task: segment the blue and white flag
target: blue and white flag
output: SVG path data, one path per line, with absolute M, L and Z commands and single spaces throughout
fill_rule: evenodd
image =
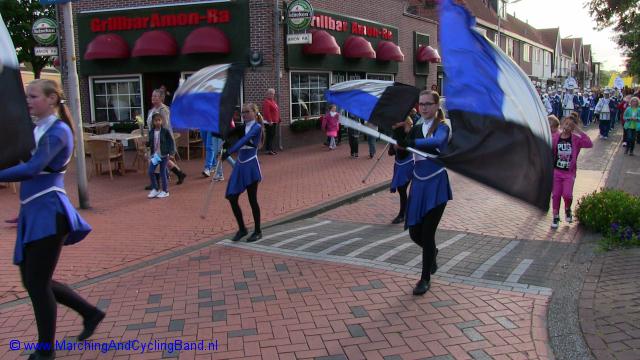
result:
M 393 124 L 404 121 L 410 110 L 418 101 L 419 90 L 415 87 L 390 81 L 372 80 L 353 80 L 336 84 L 326 91 L 325 96 L 328 102 L 346 110 L 351 114 L 385 129 L 390 129 Z
M 551 136 L 545 109 L 535 89 L 524 72 L 504 53 L 475 29 L 475 19 L 467 9 L 451 0 L 442 0 L 440 4 L 440 45 L 446 78 L 444 84 L 448 116 L 451 120 L 453 136 L 447 152 L 441 159 L 448 168 L 534 205 L 548 211 L 553 179 L 553 161 Z
M 217 136 L 225 139 L 229 133 L 234 110 L 240 95 L 240 87 L 245 67 L 241 64 L 223 64 L 210 66 L 202 69 L 192 75 L 183 83 L 179 86 L 174 95 L 171 111 L 171 123 L 173 128 L 182 129 L 200 129 L 212 132 Z
M 27 161 L 31 155 L 30 151 L 36 146 L 33 134 L 33 125 L 29 115 L 18 61 L 15 49 L 4 22 L 0 14 L 0 85 L 0 109 L 2 109 L 2 116 L 0 116 L 0 170 L 17 164 L 21 161 Z

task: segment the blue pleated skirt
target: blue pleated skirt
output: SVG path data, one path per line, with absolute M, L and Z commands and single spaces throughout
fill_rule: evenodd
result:
M 449 181 L 447 171 L 443 171 L 426 180 L 420 180 L 413 175 L 410 192 L 408 198 L 407 208 L 405 222 L 405 229 L 421 223 L 425 215 L 432 209 L 452 199 L 452 193 Z
M 65 193 L 54 191 L 45 194 L 23 205 L 20 210 L 18 222 L 17 237 L 14 253 L 14 264 L 21 264 L 24 254 L 24 249 L 27 244 L 56 234 L 57 228 L 56 215 L 61 214 L 65 216 L 68 222 L 68 226 L 70 231 L 64 245 L 70 245 L 78 242 L 85 238 L 92 230 L 91 226 L 83 219 L 70 202 Z
M 396 160 L 394 164 L 394 169 L 393 176 L 391 181 L 390 190 L 391 193 L 395 193 L 398 187 L 406 186 L 411 180 L 413 176 L 413 172 L 414 166 L 413 158 L 411 156 L 400 161 Z
M 235 166 L 229 179 L 226 191 L 226 196 L 239 194 L 245 191 L 247 187 L 255 182 L 260 182 L 262 179 L 261 171 L 258 159 L 255 156 L 254 158 L 244 163 L 237 161 Z

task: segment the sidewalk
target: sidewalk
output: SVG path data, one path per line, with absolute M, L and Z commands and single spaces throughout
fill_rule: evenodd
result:
M 640 249 L 617 250 L 601 254 L 597 254 L 590 267 L 584 283 L 580 297 L 579 312 L 581 325 L 585 340 L 596 359 L 624 359 L 635 360 L 640 359 Z M 624 148 L 619 147 L 607 186 L 617 188 L 640 197 L 640 158 L 623 155 Z

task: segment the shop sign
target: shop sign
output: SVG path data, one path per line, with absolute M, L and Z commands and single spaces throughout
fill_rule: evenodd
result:
M 306 0 L 294 0 L 288 5 L 287 10 L 287 21 L 289 29 L 296 31 L 300 31 L 305 30 L 309 27 L 312 21 L 313 15 L 313 8 L 311 4 Z
M 296 34 L 288 34 L 287 37 L 287 43 L 288 45 L 299 44 L 311 44 L 312 42 L 312 34 L 310 33 L 300 33 Z
M 392 30 L 382 26 L 365 25 L 354 20 L 351 21 L 336 19 L 329 15 L 315 15 L 311 21 L 310 27 L 339 32 L 349 33 L 353 35 L 363 36 L 373 38 L 379 38 L 385 40 L 392 40 L 394 35 Z
M 91 31 L 95 33 L 102 32 L 138 30 L 164 28 L 172 28 L 186 26 L 197 26 L 203 24 L 223 24 L 231 22 L 231 14 L 229 10 L 208 9 L 204 14 L 197 12 L 166 14 L 153 13 L 148 16 L 137 16 L 133 17 L 127 16 L 114 16 L 107 19 L 93 18 L 90 21 L 90 25 Z
M 44 45 L 49 45 L 54 44 L 57 40 L 57 24 L 54 20 L 47 18 L 39 18 L 33 23 L 32 30 L 32 34 L 34 38 L 39 44 Z
M 56 47 L 34 47 L 34 50 L 35 56 L 43 57 L 50 56 L 58 56 L 58 48 Z

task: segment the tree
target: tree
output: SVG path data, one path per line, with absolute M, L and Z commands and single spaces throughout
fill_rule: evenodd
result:
M 628 58 L 627 65 L 627 71 L 631 74 L 640 75 L 640 0 L 588 0 L 585 5 L 597 23 L 597 29 L 602 29 L 611 26 L 617 32 L 616 41 Z
M 40 78 L 41 71 L 45 66 L 53 64 L 51 57 L 40 57 L 35 55 L 34 51 L 34 47 L 38 45 L 31 32 L 32 25 L 38 18 L 42 17 L 55 18 L 55 6 L 41 6 L 38 0 L 0 0 L 0 12 L 5 22 L 15 47 L 19 63 L 29 63 L 36 79 Z

